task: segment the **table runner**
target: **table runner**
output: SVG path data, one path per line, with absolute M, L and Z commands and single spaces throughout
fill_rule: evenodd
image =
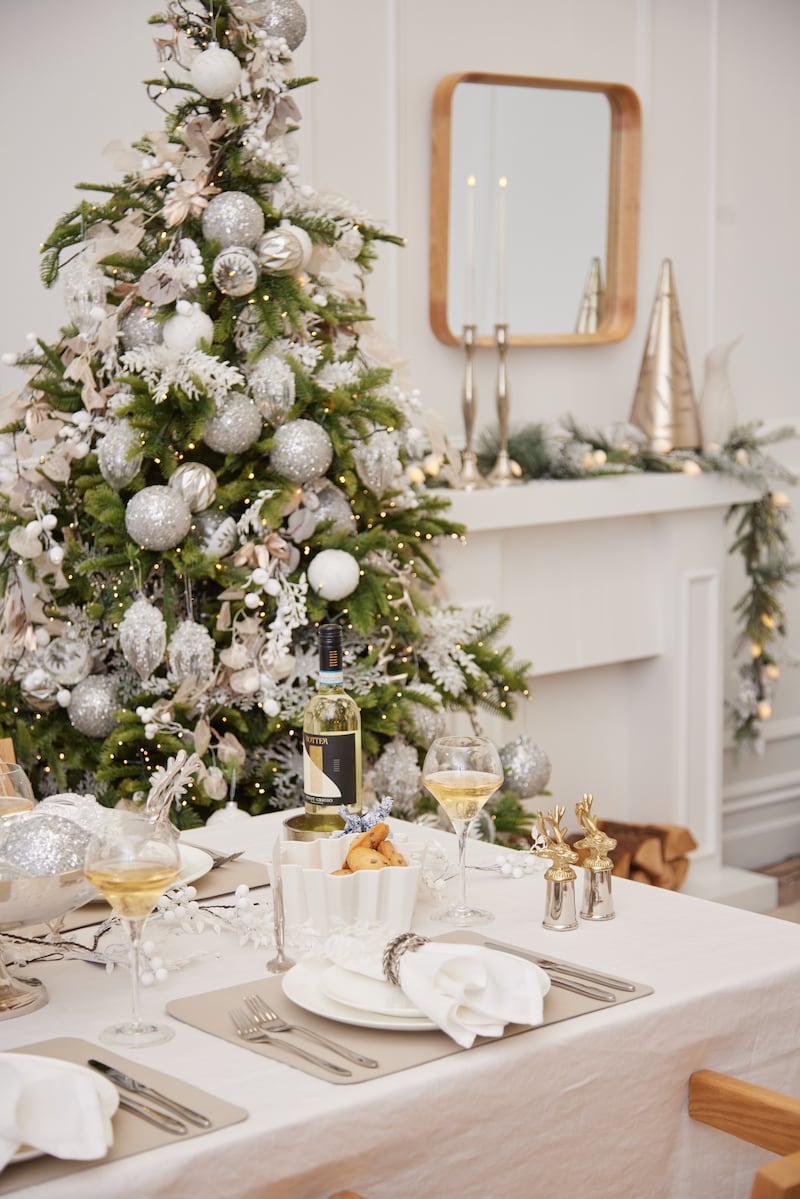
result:
M 205 1130 L 187 1122 L 187 1135 L 178 1136 L 159 1129 L 120 1107 L 113 1118 L 114 1141 L 105 1157 L 96 1161 L 69 1161 L 46 1156 L 15 1164 L 9 1164 L 0 1176 L 0 1196 L 48 1180 L 59 1178 L 147 1150 L 208 1134 L 249 1118 L 247 1111 L 177 1078 L 113 1053 L 106 1047 L 76 1038 L 58 1038 L 20 1047 L 16 1052 L 35 1054 L 85 1065 L 89 1058 L 98 1059 L 116 1067 L 207 1116 L 212 1122 L 212 1127 Z
M 391 1074 L 457 1053 L 467 1052 L 441 1031 L 388 1031 L 354 1026 L 315 1015 L 292 1003 L 283 992 L 281 976 L 262 976 L 245 983 L 171 1001 L 166 1009 L 171 1016 L 251 1052 L 279 1061 L 327 1082 L 353 1084 Z M 247 1042 L 237 1036 L 229 1014 L 232 1007 L 244 1007 L 244 995 L 258 994 L 286 1020 L 309 1028 L 379 1062 L 378 1069 L 361 1067 L 341 1058 L 299 1034 L 276 1034 L 278 1041 L 282 1037 L 352 1071 L 352 1077 L 336 1076 L 291 1054 L 282 1053 L 279 1045 Z M 528 1032 L 535 1032 L 537 1028 L 619 1005 L 653 993 L 653 988 L 635 982 L 635 992 L 618 992 L 614 1003 L 592 999 L 553 986 L 545 997 L 542 1026 L 507 1025 L 502 1038 L 477 1038 L 473 1048 Z M 485 938 L 473 932 L 456 932 L 433 938 L 440 941 L 483 943 Z

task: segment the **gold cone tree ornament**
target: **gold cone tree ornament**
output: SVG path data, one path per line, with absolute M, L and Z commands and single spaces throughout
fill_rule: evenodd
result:
M 645 433 L 655 451 L 662 453 L 675 449 L 699 449 L 702 443 L 699 415 L 694 393 L 671 261 L 666 258 L 662 266 L 636 391 L 629 420 Z
M 582 293 L 580 306 L 575 328 L 575 333 L 592 334 L 597 332 L 602 316 L 604 292 L 601 262 L 600 257 L 594 257 L 591 262 Z

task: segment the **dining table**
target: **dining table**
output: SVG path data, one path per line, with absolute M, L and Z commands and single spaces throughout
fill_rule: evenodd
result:
M 144 1011 L 172 1025 L 174 1037 L 158 1047 L 118 1050 L 127 1062 L 213 1096 L 241 1114 L 223 1126 L 190 1138 L 169 1137 L 154 1147 L 31 1182 L 25 1165 L 9 1165 L 0 1178 L 0 1191 L 43 1199 L 144 1199 L 208 1196 L 229 1199 L 326 1199 L 343 1189 L 368 1199 L 402 1199 L 407 1196 L 473 1199 L 524 1199 L 549 1195 L 582 1199 L 746 1199 L 754 1171 L 771 1155 L 688 1117 L 689 1075 L 704 1067 L 800 1096 L 800 927 L 792 923 L 621 878 L 613 878 L 614 917 L 603 921 L 580 919 L 574 931 L 545 928 L 547 863 L 537 859 L 534 869 L 513 869 L 525 856 L 481 840 L 468 841 L 467 878 L 470 899 L 495 916 L 475 934 L 637 984 L 639 990 L 560 1019 L 461 1049 L 437 1030 L 409 1037 L 403 1027 L 381 1032 L 392 1069 L 357 1072 L 348 1082 L 309 1071 L 286 1055 L 266 1055 L 182 1017 L 198 998 L 271 986 L 281 1013 L 301 1023 L 306 1013 L 281 995 L 283 980 L 266 969 L 275 945 L 251 940 L 234 927 L 168 930 L 162 918 L 151 923 L 167 968 L 166 977 L 143 989 Z M 100 1060 L 109 1052 L 97 1039 L 102 1027 L 127 1010 L 130 982 L 126 969 L 107 970 L 69 955 L 25 968 L 45 982 L 50 1001 L 38 1010 L 0 1022 L 0 1051 L 24 1050 L 65 1037 L 88 1043 Z M 216 904 L 270 901 L 268 867 L 287 812 L 248 817 L 243 814 L 183 833 L 185 842 L 241 854 L 250 871 L 247 892 L 240 884 L 236 860 L 223 867 L 232 893 Z M 435 938 L 447 930 L 437 915 L 455 890 L 456 837 L 445 830 L 389 818 L 395 844 L 423 839 L 441 847 L 451 865 L 439 882 L 421 881 L 412 919 L 413 932 Z M 318 1014 L 316 1027 L 346 1044 L 365 1030 Z M 309 944 L 289 926 L 286 949 L 300 961 Z M 583 872 L 579 867 L 575 893 L 580 908 Z

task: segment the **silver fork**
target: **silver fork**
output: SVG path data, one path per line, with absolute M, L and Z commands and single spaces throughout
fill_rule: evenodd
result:
M 378 1068 L 378 1061 L 360 1054 L 337 1042 L 331 1040 L 309 1028 L 289 1023 L 283 1019 L 257 994 L 245 996 L 245 1002 L 257 1024 L 262 1030 L 272 1033 L 295 1032 L 306 1036 L 334 1052 L 359 1065 L 369 1068 Z
M 352 1076 L 352 1071 L 330 1062 L 288 1042 L 272 1038 L 242 1009 L 233 1008 L 229 1013 L 236 1030 L 238 1036 L 245 1041 L 273 1044 L 288 1052 L 293 1053 L 315 1065 L 342 1076 Z

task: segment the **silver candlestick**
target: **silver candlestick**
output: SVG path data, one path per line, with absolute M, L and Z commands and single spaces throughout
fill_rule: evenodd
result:
M 476 411 L 476 393 L 474 377 L 474 352 L 477 339 L 477 327 L 472 324 L 463 326 L 462 339 L 465 355 L 465 361 L 462 400 L 462 409 L 465 432 L 465 447 L 461 456 L 461 467 L 452 485 L 459 489 L 472 490 L 486 486 L 486 481 L 478 470 L 477 457 L 474 451 L 474 431 Z
M 508 449 L 509 415 L 510 408 L 507 364 L 508 324 L 495 324 L 495 337 L 497 349 L 497 369 L 496 400 L 498 424 L 499 449 L 495 463 L 488 477 L 490 484 L 497 486 L 506 486 L 520 483 L 521 467 L 509 457 Z

